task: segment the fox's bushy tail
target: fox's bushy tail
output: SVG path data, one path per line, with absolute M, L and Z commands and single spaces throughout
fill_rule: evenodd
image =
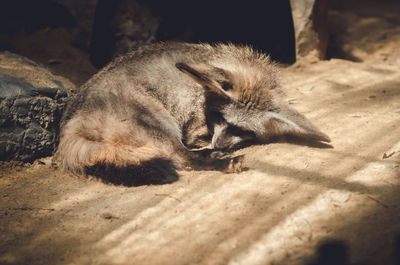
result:
M 76 174 L 86 174 L 86 168 L 98 165 L 110 165 L 116 167 L 138 166 L 147 161 L 155 159 L 163 159 L 170 160 L 178 166 L 180 163 L 179 157 L 170 155 L 174 154 L 172 146 L 167 144 L 159 144 L 146 134 L 145 129 L 136 128 L 126 121 L 120 121 L 111 117 L 99 117 L 99 115 L 91 114 L 84 117 L 77 115 L 73 118 L 65 123 L 61 130 L 59 146 L 55 154 L 55 160 L 59 163 L 61 167 Z

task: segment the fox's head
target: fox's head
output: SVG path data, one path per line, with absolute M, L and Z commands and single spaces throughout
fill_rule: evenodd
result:
M 277 72 L 276 68 L 265 55 L 255 53 L 248 48 L 239 52 L 246 53 L 242 60 L 237 58 L 227 62 L 210 64 L 193 64 L 177 63 L 176 67 L 204 88 L 206 101 L 206 116 L 213 130 L 212 147 L 216 149 L 228 149 L 246 140 L 259 140 L 264 141 L 273 136 L 284 135 L 294 135 L 319 141 L 330 142 L 330 138 L 319 130 L 304 116 L 283 102 L 277 78 Z

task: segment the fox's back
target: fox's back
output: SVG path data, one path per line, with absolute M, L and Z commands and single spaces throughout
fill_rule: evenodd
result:
M 207 45 L 176 43 L 162 43 L 143 46 L 135 51 L 116 59 L 95 75 L 85 84 L 81 88 L 79 95 L 81 104 L 76 104 L 78 108 L 97 108 L 103 111 L 111 111 L 115 112 L 118 108 L 122 108 L 122 111 L 126 111 L 126 107 L 132 108 L 137 100 L 142 104 L 146 104 L 146 98 L 152 98 L 151 105 L 156 100 L 182 124 L 187 120 L 193 111 L 198 112 L 204 103 L 204 98 L 203 93 L 198 84 L 178 70 L 174 65 L 179 62 L 196 63 L 206 63 L 212 58 L 215 53 L 211 46 Z

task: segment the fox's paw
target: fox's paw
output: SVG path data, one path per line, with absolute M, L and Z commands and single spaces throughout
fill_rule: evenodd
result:
M 242 172 L 242 171 L 244 168 L 244 162 L 245 160 L 244 155 L 239 155 L 241 156 L 237 156 L 230 159 L 229 164 L 225 171 L 225 172 L 230 173 L 237 173 Z

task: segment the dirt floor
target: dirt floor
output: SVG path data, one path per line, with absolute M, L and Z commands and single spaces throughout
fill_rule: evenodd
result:
M 62 172 L 47 159 L 38 160 L 33 165 L 7 161 L 0 165 L 0 264 L 232 264 L 294 264 L 400 264 L 400 56 L 400 28 L 389 12 L 381 18 L 362 11 L 359 15 L 331 12 L 332 23 L 351 19 L 353 23 L 341 32 L 349 45 L 338 45 L 346 58 L 310 63 L 300 63 L 282 70 L 282 81 L 287 89 L 287 100 L 294 107 L 303 113 L 332 138 L 331 145 L 319 145 L 294 140 L 249 147 L 237 152 L 246 156 L 246 171 L 236 174 L 226 174 L 210 171 L 197 171 L 181 172 L 181 177 L 171 184 L 125 187 L 102 183 L 98 180 L 75 177 Z M 355 31 L 364 38 L 349 38 Z

